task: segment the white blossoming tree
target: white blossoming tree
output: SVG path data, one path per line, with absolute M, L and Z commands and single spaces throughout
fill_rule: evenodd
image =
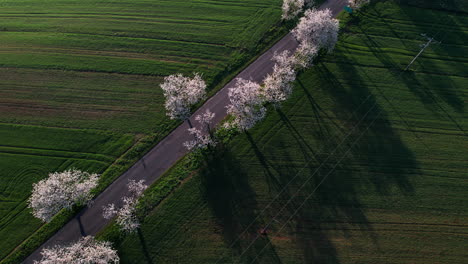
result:
M 294 18 L 305 8 L 309 8 L 313 6 L 315 2 L 314 0 L 283 0 L 282 9 L 282 19 L 285 20 L 290 20 Z
M 300 43 L 294 54 L 295 60 L 295 61 L 297 69 L 310 67 L 312 63 L 314 58 L 318 55 L 318 49 L 316 46 L 309 42 Z
M 349 6 L 353 8 L 354 9 L 358 9 L 360 8 L 364 5 L 370 3 L 370 0 L 348 0 L 348 2 Z
M 273 103 L 276 107 L 281 102 L 287 99 L 292 92 L 292 82 L 294 82 L 296 78 L 296 72 L 295 68 L 297 63 L 295 56 L 291 56 L 289 50 L 282 51 L 284 52 L 274 54 L 273 59 L 276 63 L 273 68 L 273 72 L 267 76 L 264 80 L 264 84 L 263 91 L 266 101 Z
M 64 208 L 70 209 L 75 204 L 84 204 L 90 201 L 92 197 L 91 190 L 97 186 L 99 174 L 92 174 L 78 170 L 66 170 L 68 171 L 60 172 L 50 173 L 48 178 L 33 184 L 33 189 L 31 197 L 29 199 L 29 208 L 32 208 L 34 216 L 45 222 L 49 222 L 54 215 Z
M 135 213 L 136 211 L 136 207 L 139 197 L 141 197 L 144 191 L 148 186 L 144 184 L 144 180 L 137 181 L 131 180 L 127 185 L 128 191 L 129 189 L 130 196 L 122 198 L 123 204 L 121 208 L 119 209 L 116 208 L 115 204 L 111 203 L 106 206 L 103 206 L 103 217 L 106 219 L 110 219 L 117 215 L 116 222 L 118 224 L 122 231 L 130 233 L 136 231 L 140 225 L 140 224 Z
M 201 127 L 200 130 L 194 127 L 188 129 L 189 133 L 194 136 L 194 140 L 184 142 L 184 146 L 190 151 L 196 149 L 205 149 L 211 146 L 215 146 L 217 142 L 213 139 L 210 126 L 215 115 L 208 108 L 204 113 L 195 117 L 195 120 L 199 122 Z
M 62 246 L 58 245 L 51 248 L 46 248 L 41 251 L 42 259 L 33 263 L 38 264 L 74 264 L 93 263 L 98 264 L 119 263 L 119 258 L 116 250 L 112 249 L 110 242 L 103 242 L 95 240 L 92 236 L 82 237 L 79 241 L 70 245 Z
M 305 12 L 305 16 L 301 18 L 299 23 L 295 29 L 292 32 L 296 39 L 304 46 L 306 42 L 309 47 L 315 47 L 318 49 L 325 48 L 329 53 L 333 50 L 338 38 L 339 25 L 339 21 L 333 18 L 330 9 L 320 10 L 312 9 Z
M 215 116 L 215 113 L 211 112 L 209 109 L 206 109 L 206 110 L 203 114 L 195 116 L 195 120 L 199 122 L 203 129 L 205 129 L 208 131 L 212 130 L 211 129 L 210 126 L 212 123 Z
M 164 92 L 164 95 L 166 99 L 165 106 L 168 116 L 172 119 L 177 119 L 186 120 L 190 115 L 190 107 L 206 97 L 206 84 L 203 80 L 200 75 L 196 73 L 193 78 L 185 77 L 180 74 L 172 75 L 165 77 L 164 82 L 160 86 Z
M 263 94 L 260 86 L 258 83 L 240 78 L 237 78 L 235 88 L 230 88 L 228 92 L 230 103 L 227 107 L 227 112 L 235 118 L 227 125 L 244 131 L 253 127 L 256 123 L 264 118 L 266 113 L 266 109 L 263 105 L 264 101 Z
M 282 11 L 282 19 L 285 20 L 289 20 L 295 18 L 302 10 L 304 6 L 304 0 L 283 0 Z

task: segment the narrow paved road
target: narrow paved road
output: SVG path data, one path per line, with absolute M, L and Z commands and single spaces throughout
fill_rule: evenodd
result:
M 69 243 L 78 240 L 80 237 L 88 235 L 95 235 L 110 222 L 102 217 L 102 206 L 112 203 L 119 204 L 121 197 L 127 195 L 126 183 L 130 180 L 139 180 L 144 179 L 148 185 L 156 181 L 161 175 L 178 161 L 182 157 L 188 153 L 182 143 L 192 138 L 187 131 L 190 126 L 185 122 L 173 131 L 140 160 L 135 164 L 115 181 L 96 198 L 92 207 L 83 209 L 78 215 L 69 222 L 32 254 L 23 262 L 28 264 L 40 259 L 40 250 L 44 247 L 49 247 L 59 244 Z M 294 52 L 298 44 L 294 37 L 290 33 L 282 39 L 239 74 L 236 78 L 243 78 L 261 83 L 266 75 L 272 71 L 274 63 L 271 59 L 275 52 L 280 52 L 287 50 Z M 228 95 L 228 89 L 234 86 L 236 80 L 232 80 L 191 116 L 191 123 L 195 126 L 200 125 L 194 119 L 195 116 L 209 109 L 216 114 L 214 122 L 218 123 L 225 118 L 226 114 L 225 106 L 229 104 Z M 347 1 L 345 0 L 327 0 L 320 8 L 329 8 L 335 17 L 342 10 Z

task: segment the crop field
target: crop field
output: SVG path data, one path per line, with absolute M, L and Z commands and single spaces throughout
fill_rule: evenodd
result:
M 16 122 L 52 126 L 106 129 L 128 132 L 146 133 L 165 128 L 168 121 L 163 110 L 162 90 L 157 87 L 163 76 L 178 73 L 189 74 L 200 71 L 211 87 L 248 60 L 257 51 L 259 42 L 274 35 L 280 18 L 280 0 L 242 0 L 238 1 L 216 0 L 195 0 L 191 1 L 173 0 L 137 0 L 133 1 L 123 0 L 112 1 L 104 0 L 51 0 L 47 1 L 25 0 L 5 0 L 0 2 L 0 80 L 0 122 Z
M 1 0 L 0 8 L 0 168 L 0 261 L 42 225 L 32 217 L 26 203 L 34 182 L 46 177 L 48 173 L 73 167 L 94 172 L 103 172 L 140 139 L 156 135 L 159 139 L 177 125 L 166 117 L 163 105 L 164 101 L 159 84 L 164 76 L 175 73 L 191 74 L 200 71 L 211 90 L 223 82 L 226 77 L 242 67 L 246 62 L 284 33 L 279 20 L 281 0 L 194 0 L 190 1 L 174 0 L 49 0 L 45 1 L 27 0 Z M 148 150 L 148 146 L 133 152 Z
M 139 232 L 128 236 L 117 244 L 122 263 L 420 263 L 466 263 L 468 236 L 468 144 L 467 135 L 468 119 L 466 105 L 468 94 L 468 18 L 465 12 L 397 4 L 387 1 L 377 3 L 352 16 L 342 15 L 343 30 L 335 52 L 320 58 L 315 66 L 299 75 L 293 96 L 278 110 L 271 108 L 267 118 L 248 133 L 237 136 L 215 155 L 206 158 L 207 165 L 192 175 L 169 197 L 146 216 Z M 403 71 L 427 40 L 422 33 L 435 38 L 442 43 L 431 45 L 412 66 L 410 71 Z

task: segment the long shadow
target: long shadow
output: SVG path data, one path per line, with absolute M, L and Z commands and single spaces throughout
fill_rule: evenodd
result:
M 401 66 L 397 63 L 374 41 L 372 36 L 369 36 L 361 26 L 357 25 L 362 33 L 362 38 L 361 38 L 377 59 L 386 66 L 395 69 L 393 73 L 394 77 L 398 80 L 402 80 L 406 87 L 412 92 L 418 96 L 427 109 L 431 110 L 434 115 L 438 116 L 442 116 L 450 121 L 461 131 L 466 135 L 465 131 L 453 115 L 449 113 L 439 101 L 440 98 L 453 108 L 457 112 L 462 113 L 464 110 L 464 101 L 456 94 L 456 86 L 449 76 L 437 74 L 421 74 L 419 78 L 426 80 L 424 85 L 418 79 L 417 75 L 413 72 L 403 72 L 397 68 Z M 374 87 L 380 94 L 391 106 L 393 111 L 397 113 L 409 130 L 412 131 L 412 126 L 409 121 L 405 119 L 398 108 L 389 100 L 378 86 Z M 382 19 L 387 27 L 391 29 L 395 37 L 399 36 L 386 21 L 385 19 Z M 439 46 L 436 53 L 443 57 Z M 378 14 L 380 14 L 378 10 L 373 10 Z M 438 89 L 431 89 L 431 87 L 438 87 Z M 456 24 L 454 23 L 449 21 L 448 24 Z M 447 15 L 448 20 L 452 20 Z M 426 60 L 425 64 L 429 64 Z M 413 134 L 418 137 L 416 133 Z
M 81 216 L 83 213 L 84 212 L 80 212 L 75 219 L 79 222 L 78 223 L 80 231 L 81 236 L 85 237 L 86 236 L 87 236 L 86 232 L 84 230 L 81 220 Z
M 288 213 L 283 221 L 287 220 L 288 215 L 295 215 L 294 219 L 289 226 L 290 233 L 295 234 L 295 240 L 303 249 L 304 263 L 339 263 L 335 248 L 326 231 L 331 228 L 349 235 L 347 231 L 348 225 L 342 222 L 357 226 L 374 241 L 375 247 L 379 244 L 358 197 L 357 189 L 360 182 L 370 182 L 383 199 L 393 187 L 397 186 L 402 194 L 411 195 L 415 192 L 411 182 L 410 176 L 419 174 L 419 166 L 411 150 L 403 143 L 398 132 L 394 130 L 386 112 L 378 103 L 357 70 L 352 67 L 353 61 L 338 66 L 345 67 L 340 70 L 350 75 L 346 77 L 354 81 L 345 88 L 338 78 L 323 64 L 316 65 L 316 71 L 324 81 L 322 90 L 327 91 L 337 103 L 334 111 L 346 129 L 346 134 L 350 132 L 349 142 L 342 144 L 340 140 L 336 141 L 334 146 L 326 145 L 330 150 L 336 147 L 340 150 L 327 161 L 330 165 L 319 168 L 320 161 L 308 167 L 308 174 L 304 177 L 312 177 L 311 183 L 306 184 L 303 190 L 316 191 L 305 204 L 303 199 L 310 196 L 302 194 L 297 196 L 288 208 Z M 318 141 L 328 142 L 328 135 L 309 133 L 315 136 Z M 334 137 L 343 138 L 345 133 L 339 129 Z M 335 171 L 330 171 L 331 164 L 338 164 Z M 287 117 L 283 115 L 283 121 L 290 124 Z M 324 115 L 314 118 L 328 119 Z M 314 101 L 310 107 L 317 109 Z M 298 131 L 290 130 L 291 134 Z M 301 210 L 296 209 L 302 206 Z
M 249 183 L 247 173 L 243 170 L 242 165 L 234 156 L 229 148 L 220 147 L 215 154 L 206 156 L 206 165 L 200 173 L 202 180 L 202 190 L 221 230 L 226 245 L 232 246 L 232 256 L 225 256 L 224 260 L 233 261 L 237 259 L 249 246 L 249 242 L 256 237 L 260 237 L 242 257 L 242 261 L 249 263 L 256 257 L 255 252 L 270 242 L 268 238 L 260 234 L 264 225 L 262 218 L 257 219 L 258 208 L 256 195 Z M 270 258 L 271 263 L 277 263 L 278 259 L 273 253 Z
M 413 192 L 409 179 L 403 176 L 410 172 L 405 168 L 410 168 L 415 169 L 409 174 L 414 174 L 418 169 L 418 165 L 412 153 L 401 140 L 399 135 L 393 128 L 387 113 L 380 105 L 377 101 L 376 96 L 369 88 L 369 83 L 373 85 L 371 80 L 363 79 L 366 69 L 362 69 L 358 70 L 351 66 L 356 63 L 351 59 L 344 57 L 345 63 L 336 63 L 341 73 L 346 73 L 345 80 L 353 80 L 344 87 L 335 75 L 323 64 L 318 66 L 321 77 L 329 81 L 333 85 L 328 85 L 326 89 L 334 99 L 341 104 L 335 109 L 343 113 L 339 114 L 344 117 L 350 113 L 354 113 L 350 118 L 354 120 L 351 129 L 355 129 L 356 136 L 360 136 L 362 138 L 352 150 L 354 155 L 361 155 L 366 154 L 368 158 L 368 165 L 370 170 L 376 171 L 386 168 L 385 175 L 371 179 L 379 192 L 384 194 L 388 192 L 388 187 L 396 183 L 400 189 L 408 194 Z M 385 96 L 381 92 L 380 97 Z
M 465 105 L 452 79 L 452 75 L 457 76 L 467 77 L 466 73 L 460 65 L 454 61 L 458 60 L 460 49 L 458 46 L 465 45 L 468 39 L 464 31 L 454 19 L 458 16 L 465 16 L 466 14 L 459 14 L 456 1 L 446 0 L 431 4 L 426 3 L 417 5 L 413 2 L 409 1 L 412 6 L 417 7 L 423 7 L 425 20 L 429 20 L 432 24 L 429 29 L 426 23 L 421 23 L 421 17 L 414 15 L 410 9 L 402 8 L 402 12 L 407 13 L 407 17 L 418 29 L 421 34 L 424 33 L 429 37 L 435 37 L 435 42 L 429 46 L 411 68 L 412 70 L 423 74 L 416 75 L 406 74 L 403 79 L 412 92 L 419 96 L 428 109 L 439 111 L 441 107 L 440 100 L 444 102 L 453 109 L 456 113 L 463 113 Z M 425 85 L 414 85 L 417 77 L 424 80 Z M 441 62 L 436 63 L 436 60 L 448 62 L 441 69 Z M 444 109 L 443 110 L 450 120 L 454 118 Z M 425 43 L 427 39 L 422 38 L 420 43 Z
M 342 133 L 342 127 L 326 112 L 325 112 L 316 101 L 308 90 L 304 85 L 301 79 L 297 79 L 297 82 L 306 96 L 312 108 L 315 119 L 315 123 L 318 125 L 320 130 L 319 133 L 324 136 L 329 135 L 331 135 L 331 131 L 335 129 L 341 130 Z M 324 118 L 326 118 L 328 122 L 323 122 Z M 330 122 L 332 125 L 334 126 L 330 126 Z
M 395 186 L 405 195 L 411 195 L 414 191 L 410 176 L 418 173 L 418 165 L 412 153 L 401 140 L 399 135 L 393 128 L 384 109 L 378 104 L 375 97 L 359 77 L 353 83 L 350 89 L 346 89 L 332 72 L 324 64 L 316 66 L 316 71 L 324 80 L 324 89 L 337 103 L 333 111 L 340 129 L 334 129 L 327 115 L 318 111 L 318 115 L 312 115 L 310 122 L 314 122 L 318 119 L 326 126 L 330 125 L 331 133 L 317 133 L 303 128 L 281 111 L 277 112 L 283 125 L 289 133 L 281 136 L 285 142 L 272 145 L 261 145 L 254 137 L 247 133 L 247 138 L 252 147 L 252 154 L 258 158 L 260 170 L 270 171 L 266 177 L 276 177 L 275 182 L 285 183 L 299 174 L 299 179 L 293 182 L 260 220 L 254 220 L 263 206 L 258 206 L 256 196 L 247 179 L 247 175 L 241 167 L 252 165 L 242 164 L 228 150 L 210 160 L 203 174 L 205 178 L 204 189 L 211 207 L 222 229 L 226 245 L 233 243 L 238 235 L 253 222 L 239 242 L 234 245 L 236 254 L 241 254 L 249 243 L 258 236 L 258 232 L 265 226 L 265 222 L 274 221 L 272 226 L 266 232 L 241 259 L 241 263 L 282 263 L 286 255 L 278 254 L 276 246 L 293 243 L 295 248 L 300 250 L 300 255 L 294 255 L 294 262 L 299 263 L 340 263 L 335 241 L 331 238 L 330 229 L 349 237 L 356 233 L 349 228 L 361 230 L 362 235 L 370 238 L 379 249 L 379 241 L 375 234 L 372 225 L 367 218 L 364 206 L 359 199 L 359 190 L 363 185 L 370 184 L 384 199 Z M 356 129 L 345 144 L 340 144 L 344 134 L 349 132 L 352 128 Z M 321 109 L 319 104 L 308 99 L 311 109 Z M 273 161 L 271 153 L 282 158 L 280 163 Z M 355 69 L 347 68 L 350 74 L 359 76 Z M 298 167 L 297 157 L 301 157 L 303 168 Z M 326 154 L 315 155 L 317 147 Z M 277 234 L 283 223 L 287 223 L 286 228 Z M 334 148 L 338 148 L 336 154 L 328 157 Z M 259 250 L 266 246 L 266 250 L 259 256 Z M 329 140 L 332 136 L 339 140 Z M 312 91 L 313 87 L 304 87 Z M 300 122 L 308 122 L 302 118 Z
M 139 237 L 140 245 L 142 246 L 142 250 L 143 254 L 145 257 L 147 263 L 150 264 L 154 263 L 148 251 L 147 244 L 145 239 L 140 229 L 137 229 L 138 239 Z
M 328 64 L 318 63 L 312 73 L 317 74 L 320 80 L 320 90 L 331 98 L 335 104 L 325 112 L 314 96 L 317 87 L 306 87 L 299 77 L 298 82 L 305 95 L 301 100 L 309 101 L 310 121 L 306 120 L 303 113 L 299 121 L 293 120 L 285 113 L 278 111 L 279 120 L 287 132 L 273 146 L 263 145 L 251 135 L 247 134 L 248 141 L 252 147 L 252 153 L 259 161 L 259 170 L 267 171 L 266 177 L 274 177 L 274 182 L 280 186 L 299 174 L 300 178 L 291 185 L 267 213 L 264 218 L 275 222 L 262 240 L 262 244 L 274 242 L 258 259 L 258 263 L 282 263 L 284 256 L 273 245 L 289 245 L 293 242 L 300 250 L 292 263 L 340 263 L 335 241 L 329 231 L 332 230 L 349 237 L 356 233 L 355 229 L 361 230 L 361 234 L 370 238 L 378 249 L 380 242 L 366 213 L 366 209 L 360 198 L 362 194 L 361 188 L 370 188 L 383 200 L 395 192 L 410 196 L 416 191 L 411 179 L 421 173 L 417 160 L 392 124 L 388 111 L 397 107 L 385 95 L 385 91 L 378 87 L 361 67 L 355 67 L 356 62 L 344 55 L 336 65 L 339 71 L 330 70 Z M 365 35 L 364 40 L 374 55 L 387 69 L 392 77 L 399 72 L 400 64 L 381 51 L 381 47 L 369 36 Z M 254 192 L 250 187 L 245 188 L 242 182 L 233 184 L 230 180 L 221 184 L 224 190 L 230 190 L 219 203 L 224 204 L 239 197 L 232 188 L 248 194 Z M 258 221 L 245 240 L 250 241 L 265 223 Z M 244 215 L 251 219 L 258 211 L 244 205 Z M 307 130 L 302 122 L 309 122 L 317 125 L 316 129 Z M 225 163 L 221 171 L 238 170 Z M 227 223 L 237 229 L 232 219 L 239 220 L 232 215 Z M 225 159 L 230 162 L 240 162 L 230 156 Z M 231 205 L 224 209 L 231 213 L 235 208 Z M 281 232 L 276 233 L 285 222 L 287 227 Z M 282 156 L 281 162 L 275 161 L 271 153 L 276 157 Z M 232 233 L 226 235 L 228 241 L 232 240 Z M 333 149 L 337 149 L 336 153 L 330 156 Z M 220 208 L 218 215 L 225 215 Z M 241 170 L 235 174 L 244 175 Z M 237 249 L 242 250 L 242 242 Z M 385 108 L 379 102 L 385 102 Z M 400 113 L 399 118 L 405 118 Z M 283 188 L 277 188 L 278 193 Z
M 353 118 L 351 112 L 356 111 L 358 116 L 364 117 L 368 110 L 375 104 L 375 111 L 379 111 L 378 120 L 375 124 L 372 118 L 377 118 L 375 113 L 364 119 L 362 126 L 354 123 L 358 130 L 349 138 L 354 142 L 355 138 L 363 134 L 362 139 L 357 141 L 354 145 L 346 144 L 338 154 L 334 156 L 330 163 L 337 163 L 348 148 L 352 148 L 350 152 L 339 164 L 336 170 L 332 172 L 327 168 L 320 170 L 314 181 L 307 190 L 315 190 L 315 186 L 320 185 L 317 191 L 299 212 L 296 217 L 296 230 L 298 243 L 302 245 L 305 259 L 307 263 L 339 263 L 334 246 L 330 241 L 325 230 L 331 229 L 340 230 L 346 235 L 351 235 L 347 230 L 349 225 L 340 222 L 347 222 L 354 226 L 358 226 L 364 234 L 374 241 L 375 247 L 379 248 L 379 242 L 359 200 L 357 190 L 360 186 L 359 182 L 370 182 L 384 200 L 392 186 L 397 186 L 402 194 L 411 195 L 415 191 L 408 176 L 418 174 L 419 166 L 412 153 L 404 144 L 396 131 L 394 131 L 383 109 L 376 103 L 375 98 L 370 97 L 368 104 L 360 110 L 356 107 L 366 98 L 365 94 L 371 91 L 365 91 L 365 86 L 355 85 L 351 91 L 346 92 L 335 85 L 339 81 L 335 80 L 326 89 L 335 98 L 341 98 L 344 103 L 340 105 L 343 113 L 337 115 Z M 353 96 L 349 93 L 364 95 L 359 97 Z M 335 77 L 327 76 L 329 80 Z
M 295 141 L 303 156 L 304 160 L 310 160 L 308 159 L 317 160 L 317 153 L 301 134 L 298 130 L 289 119 L 283 112 L 281 109 L 277 109 L 277 112 L 281 119 L 281 120 L 285 125 L 291 133 L 290 135 L 293 136 Z M 253 138 L 249 138 L 252 145 L 256 145 L 255 144 L 252 139 Z M 323 133 L 322 131 L 319 133 Z
M 468 4 L 466 1 L 462 0 L 399 0 L 400 3 L 410 6 L 417 7 L 423 7 L 432 9 L 437 10 L 446 10 L 454 12 L 464 13 L 468 13 Z
M 301 128 L 279 109 L 278 113 L 281 121 L 288 132 L 287 144 L 275 143 L 272 150 L 258 147 L 255 139 L 247 133 L 253 152 L 258 159 L 263 170 L 280 172 L 280 182 L 285 183 L 299 173 L 299 177 L 278 200 L 267 214 L 270 221 L 277 221 L 268 233 L 270 240 L 291 240 L 302 252 L 296 263 L 340 263 L 334 243 L 329 233 L 330 228 L 351 237 L 350 226 L 361 230 L 363 234 L 373 240 L 375 247 L 379 248 L 379 242 L 367 217 L 358 195 L 358 189 L 362 183 L 370 183 L 384 199 L 395 185 L 404 195 L 411 195 L 414 191 L 409 175 L 418 174 L 419 167 L 412 153 L 401 140 L 399 135 L 393 128 L 384 109 L 378 104 L 375 97 L 360 76 L 359 72 L 351 67 L 351 62 L 345 64 L 347 73 L 354 77 L 350 90 L 343 86 L 338 78 L 323 64 L 316 65 L 316 71 L 323 81 L 323 89 L 338 103 L 333 110 L 339 121 L 330 121 L 330 116 L 323 111 L 317 111 L 322 108 L 314 99 L 306 98 L 310 103 L 311 113 L 315 112 L 310 121 L 320 123 L 328 128 L 319 133 Z M 302 152 L 304 168 L 292 168 L 286 164 L 298 163 L 291 157 L 298 157 L 298 152 Z M 268 159 L 270 150 L 284 158 L 280 164 Z M 259 259 L 260 263 L 279 263 L 264 259 L 273 254 L 268 249 Z M 278 234 L 274 234 L 283 223 L 287 223 L 286 229 Z M 353 132 L 343 145 L 342 140 L 348 132 Z M 316 145 L 309 143 L 312 137 L 320 144 Z M 336 147 L 338 151 L 333 156 L 328 156 Z M 317 155 L 318 148 L 326 154 Z M 283 146 L 281 155 L 277 148 Z M 315 87 L 305 87 L 302 89 L 312 89 Z M 292 156 L 290 151 L 297 152 Z M 290 142 L 295 142 L 293 147 Z M 272 243 L 270 247 L 274 250 Z
M 244 133 L 246 138 L 249 142 L 252 150 L 261 166 L 265 176 L 264 180 L 268 185 L 270 192 L 274 192 L 280 190 L 288 183 L 289 179 L 284 177 L 284 175 L 289 174 L 296 169 L 292 166 L 284 166 L 274 161 L 268 159 L 259 148 L 255 140 L 250 133 L 247 131 Z M 287 153 L 281 153 L 282 159 L 287 160 L 291 160 Z M 309 153 L 303 149 L 301 151 L 305 158 L 311 157 Z M 283 149 L 285 146 L 280 143 L 282 142 L 277 142 L 276 149 Z M 288 192 L 284 192 L 282 196 L 288 196 Z
M 453 123 L 454 127 L 466 135 L 467 133 L 466 131 L 453 115 L 439 101 L 437 96 L 433 93 L 429 86 L 424 84 L 419 81 L 419 79 L 414 72 L 406 72 L 401 75 L 401 78 L 407 86 L 414 94 L 418 95 L 421 100 L 427 109 L 431 111 L 434 116 L 437 116 L 442 119 L 445 118 L 452 123 Z M 433 85 L 438 83 L 443 87 L 451 84 L 447 82 L 440 83 L 436 80 L 431 75 L 427 75 L 424 77 L 431 80 Z M 460 111 L 463 112 L 463 105 Z
M 340 226 L 338 219 L 347 219 L 351 222 L 358 223 L 366 232 L 373 229 L 367 225 L 367 220 L 360 206 L 354 186 L 348 182 L 346 178 L 352 178 L 352 169 L 340 165 L 340 173 L 328 174 L 332 168 L 327 164 L 318 168 L 319 164 L 325 161 L 326 156 L 310 158 L 313 162 L 298 170 L 283 170 L 282 177 L 288 180 L 296 176 L 300 172 L 299 179 L 293 182 L 290 189 L 281 196 L 275 204 L 275 209 L 268 214 L 270 219 L 274 217 L 277 222 L 277 226 L 283 223 L 289 223 L 287 228 L 289 235 L 285 237 L 277 236 L 273 239 L 280 240 L 289 238 L 302 250 L 302 256 L 294 261 L 298 263 L 339 263 L 336 251 L 327 231 L 331 226 L 346 233 L 346 225 Z M 286 115 L 282 115 L 282 120 L 298 144 L 308 144 L 303 134 L 295 128 L 293 124 Z M 303 202 L 304 198 L 316 187 L 324 176 L 328 176 L 326 182 L 320 186 L 320 191 L 313 196 L 313 201 L 308 202 L 304 207 L 298 210 Z M 264 153 L 260 153 L 257 146 L 256 155 L 266 159 Z M 300 193 L 295 192 L 310 178 L 309 183 L 304 185 Z M 273 227 L 270 231 L 274 233 L 278 228 Z M 282 163 L 290 163 L 294 160 L 286 160 Z M 337 158 L 328 159 L 330 164 Z M 288 153 L 284 150 L 284 157 L 288 157 Z M 251 145 L 257 145 L 252 138 Z M 299 134 L 295 138 L 293 134 Z M 267 263 L 260 257 L 263 263 Z

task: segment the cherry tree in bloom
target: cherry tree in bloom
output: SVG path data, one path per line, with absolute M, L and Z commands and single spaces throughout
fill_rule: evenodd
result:
M 91 263 L 96 264 L 119 263 L 119 258 L 116 250 L 112 249 L 110 242 L 103 242 L 95 240 L 92 236 L 82 237 L 78 242 L 65 246 L 57 246 L 50 248 L 46 248 L 41 251 L 42 259 L 33 263 L 38 264 L 78 264 Z
M 64 208 L 70 209 L 74 204 L 84 204 L 90 201 L 92 197 L 91 190 L 97 186 L 99 174 L 91 174 L 77 170 L 66 170 L 68 171 L 60 172 L 50 173 L 48 178 L 33 184 L 33 189 L 31 197 L 29 199 L 29 208 L 32 208 L 34 216 L 45 222 L 49 222 L 54 215 Z
M 177 119 L 186 120 L 190 115 L 190 107 L 203 99 L 206 95 L 206 83 L 202 79 L 200 75 L 196 73 L 193 78 L 185 77 L 180 74 L 172 75 L 165 77 L 164 82 L 160 86 L 164 92 L 166 100 L 165 105 L 167 111 L 167 115 L 172 119 Z
M 117 215 L 116 222 L 123 231 L 130 233 L 135 231 L 140 225 L 136 215 L 136 207 L 139 197 L 141 197 L 144 191 L 148 186 L 144 184 L 144 180 L 137 181 L 131 180 L 127 185 L 128 191 L 129 189 L 130 196 L 122 198 L 123 204 L 121 208 L 119 209 L 116 208 L 115 204 L 108 204 L 107 206 L 103 206 L 103 217 L 106 219 L 110 219 Z
M 264 80 L 264 86 L 263 91 L 266 101 L 273 103 L 276 106 L 281 102 L 287 99 L 292 92 L 292 82 L 294 82 L 296 78 L 296 74 L 295 67 L 297 62 L 294 56 L 291 56 L 289 51 L 286 50 L 281 53 L 274 53 L 273 59 L 276 63 L 273 68 L 273 72 L 267 76 Z
M 370 3 L 370 0 L 348 0 L 348 2 L 349 6 L 353 8 L 354 9 L 358 9 L 360 8 L 364 5 Z
M 195 117 L 195 120 L 199 122 L 203 128 L 209 131 L 210 130 L 210 126 L 212 123 L 215 116 L 215 113 L 211 112 L 208 108 L 204 113 Z
M 195 117 L 195 120 L 199 122 L 201 126 L 201 130 L 194 127 L 188 129 L 189 133 L 194 136 L 194 140 L 188 141 L 184 143 L 184 146 L 190 151 L 194 149 L 205 149 L 211 146 L 215 146 L 216 142 L 213 138 L 210 132 L 210 125 L 212 121 L 215 116 L 208 108 L 204 113 Z
M 127 183 L 127 187 L 130 193 L 131 197 L 136 197 L 136 198 L 140 197 L 147 188 L 148 186 L 143 183 L 146 181 L 142 180 L 138 181 L 138 182 L 134 180 L 130 180 L 128 184 Z
M 282 19 L 284 20 L 288 20 L 292 19 L 298 15 L 302 10 L 304 6 L 304 0 L 283 0 L 282 11 Z
M 296 66 L 298 68 L 305 68 L 310 67 L 312 63 L 314 58 L 318 55 L 318 48 L 314 45 L 308 42 L 304 42 L 299 45 L 294 54 Z
M 266 108 L 263 106 L 264 100 L 260 85 L 258 83 L 240 78 L 237 78 L 235 88 L 230 88 L 228 92 L 230 103 L 227 107 L 227 112 L 234 117 L 234 120 L 227 125 L 242 130 L 247 130 L 254 126 L 256 123 L 264 118 L 266 113 Z
M 310 46 L 317 47 L 317 49 L 325 48 L 330 52 L 332 51 L 336 43 L 338 38 L 339 24 L 338 20 L 333 18 L 330 9 L 320 10 L 312 9 L 305 12 L 305 16 L 301 18 L 299 23 L 296 27 L 292 32 L 295 37 L 301 44 L 308 43 Z

